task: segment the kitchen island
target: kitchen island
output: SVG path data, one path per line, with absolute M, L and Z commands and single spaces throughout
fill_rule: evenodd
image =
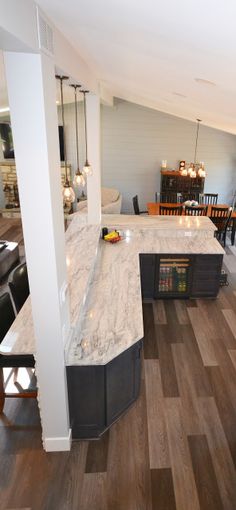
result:
M 187 221 L 180 217 L 140 217 L 120 215 L 105 215 L 102 219 L 102 225 L 120 230 L 123 240 L 113 246 L 100 238 L 100 226 L 87 225 L 86 220 L 76 213 L 66 233 L 67 252 L 68 284 L 71 306 L 71 333 L 65 348 L 65 363 L 67 367 L 69 406 L 73 438 L 97 438 L 133 403 L 139 394 L 140 371 L 140 353 L 143 337 L 142 297 L 148 288 L 151 293 L 159 284 L 148 286 L 157 275 L 157 257 L 166 260 L 167 256 L 190 261 L 191 284 L 189 284 L 189 295 L 201 295 L 193 284 L 195 279 L 206 282 L 204 271 L 209 275 L 209 268 L 214 266 L 211 277 L 214 284 L 211 288 L 211 296 L 216 297 L 219 286 L 219 278 L 224 250 L 214 237 L 215 227 L 207 217 L 188 217 Z M 30 299 L 28 299 L 9 331 L 1 345 L 1 352 L 12 354 L 36 354 Z

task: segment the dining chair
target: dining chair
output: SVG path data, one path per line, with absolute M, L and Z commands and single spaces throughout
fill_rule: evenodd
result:
M 160 215 L 181 215 L 183 209 L 181 205 L 179 206 L 170 206 L 160 205 Z
M 5 399 L 10 397 L 25 398 L 30 397 L 35 398 L 37 395 L 37 391 L 24 390 L 20 392 L 12 393 L 7 393 L 4 381 L 4 377 L 3 368 L 19 368 L 23 367 L 28 368 L 34 368 L 35 362 L 33 355 L 14 355 L 8 354 L 6 355 L 0 354 L 0 413 L 2 413 L 4 407 Z M 1 319 L 0 324 L 0 343 L 1 343 L 12 324 L 15 319 L 15 315 L 13 307 L 10 296 L 11 295 L 7 292 L 0 296 L 0 315 Z M 15 383 L 18 389 L 17 384 Z
M 149 212 L 147 211 L 140 211 L 139 206 L 138 197 L 139 196 L 135 195 L 132 200 L 133 202 L 134 213 L 135 215 L 146 214 Z
M 207 214 L 208 206 L 196 207 L 198 206 L 185 206 L 185 215 L 200 216 L 206 216 Z
M 192 201 L 193 200 L 198 202 L 199 200 L 199 193 L 195 192 L 182 192 L 182 201 L 184 202 L 190 200 Z
M 212 205 L 217 205 L 218 199 L 218 194 L 206 193 L 201 193 L 203 194 L 199 194 L 199 204 Z
M 19 312 L 26 300 L 29 295 L 29 286 L 27 268 L 26 262 L 16 267 L 10 274 L 8 279 L 8 283 L 13 300 L 17 313 Z
M 163 203 L 175 203 L 179 200 L 177 200 L 177 195 L 179 195 L 175 192 L 161 192 L 160 195 L 160 202 Z
M 223 241 L 223 246 L 225 247 L 226 242 L 227 230 L 229 226 L 232 212 L 232 208 L 224 207 L 216 207 L 212 206 L 211 209 L 211 214 L 210 218 L 217 228 L 217 230 L 215 234 L 215 236 L 219 241 Z

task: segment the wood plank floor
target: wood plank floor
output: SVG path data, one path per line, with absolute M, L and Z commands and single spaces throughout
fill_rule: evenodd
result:
M 230 285 L 221 289 L 218 300 L 164 301 L 144 303 L 144 315 L 145 331 L 141 393 L 137 402 L 99 441 L 89 442 L 84 441 L 73 443 L 71 452 L 46 454 L 42 449 L 40 424 L 36 400 L 17 400 L 7 401 L 0 423 L 0 510 L 7 510 L 217 510 L 236 510 L 236 478 L 235 474 L 236 458 L 236 257 L 233 249 L 227 248 L 225 261 L 229 275 Z

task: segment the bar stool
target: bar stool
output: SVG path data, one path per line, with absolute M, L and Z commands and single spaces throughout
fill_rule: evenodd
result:
M 28 368 L 34 368 L 35 362 L 33 355 L 4 355 L 0 354 L 0 413 L 2 413 L 4 408 L 5 398 L 25 398 L 29 397 L 34 398 L 37 396 L 37 391 L 32 391 L 24 390 L 20 392 L 12 393 L 7 393 L 5 390 L 3 368 L 19 368 L 23 367 Z M 11 326 L 15 319 L 15 315 L 12 303 L 10 297 L 9 293 L 5 293 L 0 296 L 0 314 L 1 318 L 0 325 L 0 344 Z
M 13 300 L 17 313 L 19 312 L 29 295 L 29 286 L 27 268 L 26 262 L 16 267 L 10 274 L 8 279 L 8 283 Z

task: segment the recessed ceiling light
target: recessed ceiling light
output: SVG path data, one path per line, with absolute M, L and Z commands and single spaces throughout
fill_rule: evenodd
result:
M 212 81 L 200 78 L 195 78 L 195 80 L 196 82 L 204 85 L 215 86 L 216 86 L 216 83 L 212 82 Z
M 172 92 L 172 94 L 181 98 L 186 98 L 187 96 L 181 93 L 177 92 Z

